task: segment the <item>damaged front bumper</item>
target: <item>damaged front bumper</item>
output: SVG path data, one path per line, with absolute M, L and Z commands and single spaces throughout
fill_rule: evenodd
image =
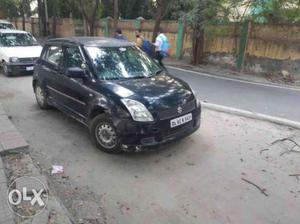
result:
M 164 120 L 160 120 L 156 122 L 146 123 L 135 122 L 127 119 L 122 120 L 118 119 L 114 119 L 115 126 L 117 126 L 118 134 L 121 139 L 122 144 L 125 151 L 142 151 L 144 148 L 156 146 L 167 143 L 186 137 L 190 135 L 199 129 L 201 122 L 201 106 L 188 113 L 192 113 L 193 117 L 192 121 L 186 123 L 174 128 L 170 128 L 170 120 L 175 119 L 173 118 Z

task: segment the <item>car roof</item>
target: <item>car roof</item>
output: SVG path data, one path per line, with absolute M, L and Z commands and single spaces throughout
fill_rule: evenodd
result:
M 119 40 L 114 38 L 98 37 L 68 37 L 64 38 L 58 38 L 47 40 L 46 44 L 57 43 L 68 43 L 87 46 L 108 47 L 118 47 L 135 46 L 135 43 L 123 40 Z
M 0 20 L 0 23 L 4 24 L 3 23 L 7 24 L 11 24 L 12 23 L 6 20 Z
M 27 32 L 22 30 L 10 29 L 0 29 L 0 33 L 29 33 Z

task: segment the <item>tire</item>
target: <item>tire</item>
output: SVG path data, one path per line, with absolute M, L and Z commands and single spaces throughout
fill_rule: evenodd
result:
M 115 127 L 111 120 L 107 118 L 106 114 L 101 114 L 97 116 L 90 122 L 89 128 L 91 137 L 93 141 L 99 149 L 107 153 L 114 154 L 118 154 L 124 152 L 121 148 L 121 143 L 119 138 Z
M 35 94 L 36 100 L 38 104 L 41 109 L 49 109 L 48 101 L 46 93 L 43 87 L 38 83 L 35 86 L 34 90 Z
M 6 62 L 3 62 L 2 65 L 3 70 L 3 74 L 7 77 L 11 77 L 12 75 L 12 73 L 8 71 L 8 68 Z

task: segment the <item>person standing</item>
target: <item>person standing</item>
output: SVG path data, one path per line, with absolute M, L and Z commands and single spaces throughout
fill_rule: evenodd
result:
M 139 29 L 135 31 L 136 40 L 136 44 L 141 50 L 143 47 L 144 38 L 142 36 L 141 29 Z
M 168 56 L 169 54 L 170 45 L 168 39 L 164 33 L 163 32 L 162 28 L 159 28 L 158 31 L 158 36 L 157 36 L 154 44 L 156 48 L 155 51 L 156 51 L 156 55 L 155 56 L 161 66 L 164 67 L 164 66 L 163 62 L 162 62 L 164 58 Z
M 147 53 L 148 56 L 153 57 L 154 47 L 152 43 L 150 41 L 143 37 L 140 29 L 139 29 L 135 31 L 136 39 L 136 45 L 142 50 L 146 53 Z
M 118 27 L 115 31 L 115 36 L 114 34 L 113 38 L 121 40 L 127 41 L 127 38 L 122 34 L 122 30 L 119 28 Z

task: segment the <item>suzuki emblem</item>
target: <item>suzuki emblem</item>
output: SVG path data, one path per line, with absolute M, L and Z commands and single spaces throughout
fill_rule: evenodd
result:
M 180 105 L 177 109 L 177 111 L 180 115 L 183 111 L 183 110 L 181 106 Z

